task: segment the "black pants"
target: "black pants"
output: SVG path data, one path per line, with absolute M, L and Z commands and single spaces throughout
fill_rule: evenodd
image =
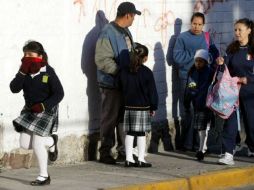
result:
M 166 151 L 170 151 L 174 149 L 171 141 L 171 137 L 169 133 L 169 129 L 168 122 L 166 119 L 165 121 L 159 122 L 152 122 L 152 131 L 151 136 L 150 145 L 148 149 L 148 152 L 151 153 L 157 153 L 158 151 L 158 146 L 161 138 L 165 152 Z
M 247 145 L 251 152 L 254 152 L 254 115 L 253 117 L 254 109 L 254 95 L 248 95 L 250 96 L 242 97 L 240 95 L 240 110 L 243 120 L 245 130 L 246 134 L 246 141 L 245 141 Z M 253 89 L 254 85 L 252 85 L 252 91 Z
M 100 130 L 101 146 L 99 150 L 101 157 L 107 156 L 111 154 L 111 149 L 115 144 L 115 129 L 119 124 L 119 123 L 123 121 L 123 100 L 121 91 L 114 89 L 112 89 L 100 88 L 101 98 L 101 113 Z M 119 142 L 119 144 L 124 144 L 124 142 Z M 125 138 L 118 138 L 118 140 L 123 139 Z M 121 135 L 125 135 L 123 134 L 118 134 Z

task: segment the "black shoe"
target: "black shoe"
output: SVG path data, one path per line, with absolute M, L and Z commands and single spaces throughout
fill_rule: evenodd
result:
M 186 152 L 190 150 L 190 149 L 187 148 L 183 146 L 181 146 L 181 148 L 180 146 L 178 150 L 184 152 Z
M 157 154 L 158 152 L 158 143 L 157 143 L 153 141 L 152 142 L 151 140 L 150 145 L 148 149 L 147 152 L 153 154 Z
M 138 167 L 138 165 L 135 161 L 134 163 L 129 161 L 125 161 L 125 165 L 123 166 L 128 167 Z
M 126 160 L 126 156 L 122 154 L 118 154 L 117 159 L 116 157 L 116 162 L 124 162 Z
M 143 161 L 138 161 L 138 167 L 152 167 L 152 164 L 151 163 L 141 162 Z
M 51 135 L 54 141 L 54 143 L 51 147 L 55 146 L 55 151 L 54 152 L 50 152 L 49 150 L 48 154 L 49 160 L 54 162 L 55 161 L 57 160 L 58 154 L 57 141 L 58 143 L 58 136 L 54 134 L 52 135 Z
M 100 157 L 99 162 L 106 164 L 116 165 L 114 164 L 116 164 L 116 160 L 111 156 L 110 155 L 106 156 Z
M 199 151 L 196 153 L 196 157 L 198 161 L 200 161 L 204 160 L 204 155 L 206 154 L 201 151 Z
M 181 151 L 183 149 L 183 145 L 180 143 L 176 143 L 175 145 L 175 149 Z
M 46 179 L 42 181 L 41 181 L 37 179 L 36 180 L 31 182 L 30 185 L 35 186 L 40 186 L 49 185 L 51 181 L 50 176 L 46 177 L 40 176 Z
M 168 145 L 164 145 L 164 151 L 174 151 L 174 148 L 172 144 Z

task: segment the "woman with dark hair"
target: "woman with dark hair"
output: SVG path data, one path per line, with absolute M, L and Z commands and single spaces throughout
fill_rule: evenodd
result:
M 235 40 L 229 45 L 226 51 L 227 56 L 223 57 L 219 57 L 217 60 L 217 64 L 221 65 L 226 64 L 232 77 L 242 77 L 241 83 L 245 85 L 241 86 L 239 97 L 240 105 L 240 112 L 242 116 L 246 134 L 246 143 L 248 147 L 248 156 L 254 156 L 254 119 L 253 115 L 254 109 L 254 23 L 246 17 L 235 22 L 234 27 Z M 219 163 L 229 165 L 234 165 L 233 155 L 233 151 L 236 145 L 236 139 L 238 128 L 238 123 L 236 110 L 225 122 L 223 129 L 222 144 L 223 151 L 224 155 L 220 160 L 219 158 Z
M 179 107 L 183 107 L 183 102 L 188 73 L 190 69 L 194 63 L 194 56 L 197 50 L 200 49 L 208 50 L 209 54 L 209 57 L 215 58 L 218 51 L 209 33 L 202 30 L 205 24 L 205 18 L 204 14 L 199 12 L 195 12 L 191 17 L 191 28 L 187 31 L 180 33 L 177 38 L 175 45 L 173 49 L 173 57 L 175 65 L 178 71 L 177 74 L 180 83 L 179 86 L 180 95 L 179 100 Z M 198 145 L 196 141 L 197 137 L 197 132 L 191 127 L 191 123 L 193 110 L 194 109 L 190 108 L 191 114 L 186 112 L 181 120 L 181 129 L 177 131 L 181 131 L 180 138 L 181 139 L 176 145 L 176 149 L 191 150 L 195 150 Z M 176 135 L 179 136 L 179 134 Z
M 156 110 L 158 105 L 158 96 L 152 71 L 147 67 L 142 64 L 147 61 L 148 55 L 148 50 L 146 46 L 136 43 L 136 46 L 130 57 L 131 62 L 128 69 L 122 69 L 119 75 L 119 85 L 123 92 L 125 109 L 124 118 L 124 131 L 126 132 L 125 141 L 125 146 L 126 156 L 125 167 L 150 167 L 153 165 L 145 161 L 146 139 L 145 133 L 151 130 L 151 116 L 154 116 Z M 134 137 L 137 137 L 138 156 L 138 160 L 136 163 L 133 157 L 133 147 Z
M 47 170 L 47 164 L 48 160 L 55 161 L 58 155 L 58 151 L 57 146 L 58 136 L 51 133 L 57 131 L 58 121 L 58 104 L 63 99 L 64 93 L 63 88 L 53 68 L 48 63 L 48 57 L 43 47 L 39 42 L 33 41 L 28 41 L 23 48 L 24 55 L 21 61 L 22 63 L 18 72 L 10 84 L 10 88 L 13 93 L 18 93 L 23 89 L 25 104 L 19 117 L 12 121 L 16 131 L 20 133 L 20 147 L 27 149 L 33 149 L 38 161 L 40 172 L 36 180 L 31 182 L 31 185 L 36 186 L 49 185 L 51 180 Z M 49 147 L 49 152 L 47 151 Z

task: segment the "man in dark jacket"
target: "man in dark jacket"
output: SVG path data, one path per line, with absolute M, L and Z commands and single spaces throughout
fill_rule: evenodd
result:
M 115 127 L 119 127 L 118 129 L 121 131 L 122 141 L 124 136 L 121 128 L 119 126 L 119 124 L 123 118 L 123 100 L 122 93 L 118 90 L 116 86 L 115 77 L 119 70 L 121 68 L 129 65 L 130 60 L 129 56 L 129 52 L 133 49 L 133 42 L 132 37 L 128 28 L 133 23 L 135 15 L 139 15 L 142 13 L 136 9 L 134 4 L 129 2 L 123 2 L 118 6 L 116 19 L 105 26 L 97 42 L 96 47 L 95 58 L 95 62 L 97 66 L 97 79 L 100 87 L 101 99 L 101 126 L 100 135 L 101 139 L 100 156 L 100 162 L 108 164 L 115 164 L 116 160 L 111 156 L 111 149 L 114 145 L 114 141 L 115 135 L 114 136 Z M 123 142 L 119 142 L 123 144 Z

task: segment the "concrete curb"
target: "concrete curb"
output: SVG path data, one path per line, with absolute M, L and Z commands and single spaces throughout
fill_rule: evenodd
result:
M 254 184 L 254 167 L 247 167 L 245 168 L 240 168 L 228 169 L 214 172 L 210 172 L 205 174 L 178 179 L 165 181 L 160 181 L 151 183 L 134 185 L 122 187 L 105 189 L 108 190 L 170 190 L 208 190 L 212 190 L 225 189 L 230 187 L 234 187 L 247 185 Z

